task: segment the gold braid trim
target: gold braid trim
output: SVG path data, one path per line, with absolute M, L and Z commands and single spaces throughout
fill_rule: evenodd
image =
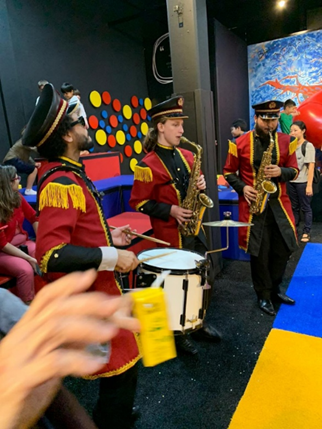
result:
M 233 142 L 230 140 L 227 142 L 229 143 L 228 152 L 230 154 L 237 158 L 238 157 L 237 150 L 237 145 Z
M 40 265 L 41 270 L 43 273 L 47 273 L 48 263 L 50 258 L 55 251 L 60 249 L 66 246 L 66 243 L 62 243 L 54 247 L 47 251 L 43 257 L 42 257 Z
M 51 207 L 67 209 L 69 208 L 69 197 L 71 198 L 74 209 L 79 209 L 86 214 L 86 203 L 84 194 L 82 188 L 78 185 L 74 184 L 68 185 L 64 185 L 57 183 L 51 182 L 45 186 L 40 195 L 39 208 L 40 212 L 44 207 Z
M 181 158 L 189 173 L 191 173 L 191 168 L 188 162 L 180 150 L 177 149 L 177 151 L 179 154 Z M 193 152 L 194 161 L 195 159 L 196 154 L 194 153 Z
M 142 206 L 146 204 L 149 200 L 144 200 L 142 201 L 138 204 L 136 205 L 135 210 L 138 211 L 139 211 Z
M 154 181 L 153 180 L 152 170 L 148 167 L 143 167 L 137 166 L 135 167 L 134 176 L 134 180 L 136 180 L 147 183 L 150 182 Z
M 298 142 L 297 138 L 293 140 L 289 145 L 289 155 L 291 155 L 295 152 L 297 148 L 297 144 Z
M 55 120 L 46 134 L 43 138 L 36 146 L 40 146 L 48 139 L 55 129 L 60 121 L 67 107 L 67 103 L 64 99 L 63 102 L 59 112 L 58 113 L 55 119 Z

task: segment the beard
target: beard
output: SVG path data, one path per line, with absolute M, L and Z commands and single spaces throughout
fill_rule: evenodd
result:
M 93 148 L 94 146 L 93 142 L 90 136 L 86 135 L 88 136 L 84 136 L 80 137 L 78 144 L 78 150 L 81 151 L 89 150 Z
M 270 142 L 270 137 L 269 132 L 264 130 L 256 123 L 255 126 L 255 131 L 256 133 L 259 137 L 262 142 L 267 144 L 267 146 Z M 271 132 L 272 136 L 274 139 L 275 141 L 275 135 L 277 131 L 277 125 L 274 131 L 273 129 Z

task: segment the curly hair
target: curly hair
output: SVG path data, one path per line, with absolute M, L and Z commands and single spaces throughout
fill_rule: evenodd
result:
M 150 152 L 154 150 L 158 142 L 158 131 L 157 124 L 160 123 L 164 124 L 167 120 L 167 118 L 166 117 L 162 117 L 156 121 L 153 121 L 153 127 L 148 130 L 147 134 L 144 139 L 143 143 L 143 147 L 146 152 Z
M 0 200 L 0 222 L 7 222 L 11 217 L 15 208 L 18 208 L 21 204 L 21 198 L 20 193 L 13 190 L 11 184 L 12 180 L 16 177 L 17 171 L 15 167 L 11 166 L 0 166 L 0 191 L 1 195 Z
M 66 115 L 58 126 L 53 134 L 48 138 L 46 142 L 37 148 L 38 151 L 41 156 L 46 158 L 50 161 L 54 160 L 61 156 L 63 156 L 66 150 L 66 144 L 63 138 L 68 132 L 71 128 L 71 124 L 73 120 L 70 116 Z

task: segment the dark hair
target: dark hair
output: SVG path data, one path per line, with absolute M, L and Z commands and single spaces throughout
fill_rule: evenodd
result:
M 14 166 L 0 166 L 0 190 L 1 194 L 0 203 L 0 222 L 7 222 L 11 217 L 13 213 L 14 209 L 19 207 L 21 203 L 21 197 L 19 192 L 13 191 L 11 184 L 11 181 L 16 177 L 17 171 Z
M 61 92 L 64 94 L 68 92 L 73 91 L 74 89 L 73 85 L 67 82 L 64 82 L 61 87 Z
M 166 117 L 162 117 L 156 121 L 153 121 L 153 127 L 149 128 L 147 134 L 144 139 L 143 143 L 143 147 L 146 152 L 150 152 L 154 150 L 158 142 L 158 131 L 157 124 L 160 123 L 164 124 L 167 120 L 167 118 Z
M 307 129 L 305 123 L 303 121 L 297 120 L 299 121 L 295 121 L 291 124 L 292 125 L 290 126 L 295 125 L 299 127 L 301 131 L 303 131 Z M 305 137 L 305 133 L 304 131 L 304 135 Z
M 47 139 L 45 143 L 38 147 L 37 146 L 38 153 L 42 156 L 46 158 L 50 161 L 59 158 L 57 157 L 63 156 L 66 150 L 66 143 L 63 138 L 68 132 L 71 128 L 71 124 L 73 120 L 70 116 L 66 115 L 61 122 L 57 127 L 53 134 Z
M 293 100 L 289 99 L 285 101 L 283 106 L 284 108 L 285 110 L 286 108 L 287 107 L 291 107 L 296 106 L 296 104 Z
M 246 121 L 242 119 L 238 119 L 232 123 L 231 127 L 239 128 L 240 127 L 243 132 L 247 131 L 248 127 Z
M 74 89 L 73 91 L 73 95 L 75 95 L 78 96 L 76 95 L 81 96 L 81 94 L 79 90 L 78 89 Z

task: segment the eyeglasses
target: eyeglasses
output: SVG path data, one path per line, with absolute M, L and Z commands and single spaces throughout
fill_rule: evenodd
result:
M 83 116 L 80 116 L 77 120 L 71 123 L 70 126 L 73 127 L 77 125 L 78 124 L 83 125 L 81 126 L 85 127 L 85 120 Z
M 21 177 L 19 176 L 14 177 L 16 178 L 11 179 L 11 182 L 19 181 L 20 183 Z

